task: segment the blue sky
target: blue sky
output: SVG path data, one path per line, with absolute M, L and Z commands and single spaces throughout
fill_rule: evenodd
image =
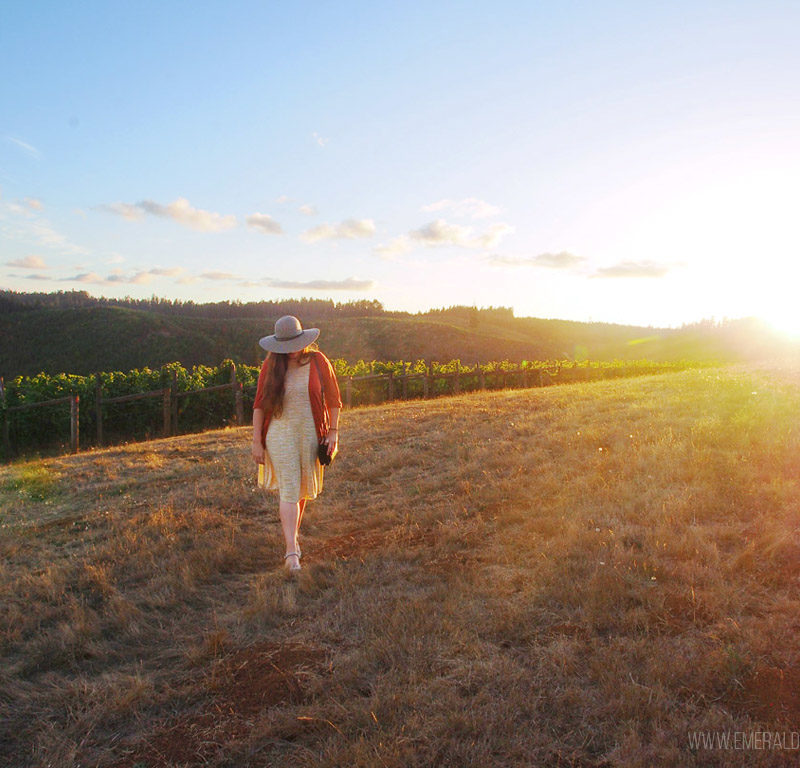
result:
M 24 291 L 84 289 L 95 295 L 246 301 L 306 296 L 341 301 L 378 298 L 389 309 L 416 311 L 455 304 L 512 306 L 517 315 L 672 326 L 709 317 L 761 315 L 788 330 L 800 331 L 794 288 L 800 251 L 797 209 L 800 171 L 800 55 L 796 43 L 800 6 L 787 2 L 411 2 L 82 2 L 7 2 L 0 16 L 0 288 Z

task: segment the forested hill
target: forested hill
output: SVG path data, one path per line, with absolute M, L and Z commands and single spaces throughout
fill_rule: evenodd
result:
M 29 295 L 0 290 L 0 376 L 33 375 L 40 372 L 87 374 L 95 372 L 160 366 L 177 360 L 186 366 L 215 365 L 225 358 L 257 365 L 264 356 L 256 341 L 273 330 L 274 321 L 283 314 L 299 315 L 305 327 L 321 328 L 319 344 L 329 357 L 349 360 L 461 360 L 468 364 L 498 360 L 586 359 L 601 360 L 626 359 L 728 361 L 777 350 L 777 342 L 752 322 L 729 323 L 722 326 L 707 323 L 676 330 L 515 317 L 509 308 L 454 307 L 415 314 L 385 311 L 378 301 L 342 303 L 306 299 L 280 302 L 198 304 L 163 300 L 115 300 L 94 298 L 83 292 Z

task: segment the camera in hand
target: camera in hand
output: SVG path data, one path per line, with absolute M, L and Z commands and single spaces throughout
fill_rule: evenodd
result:
M 328 445 L 323 441 L 321 441 L 318 446 L 318 460 L 321 465 L 325 466 L 330 465 L 332 459 L 328 452 Z

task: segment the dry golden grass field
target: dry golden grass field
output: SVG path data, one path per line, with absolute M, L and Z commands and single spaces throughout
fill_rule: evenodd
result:
M 341 454 L 326 475 L 324 494 L 307 510 L 301 533 L 304 568 L 296 580 L 284 573 L 276 500 L 256 490 L 247 429 L 230 429 L 66 457 L 22 462 L 0 468 L 0 765 L 124 768 L 179 766 L 392 766 L 756 766 L 797 764 L 800 751 L 791 749 L 800 716 L 800 375 L 768 367 L 693 371 L 616 381 L 480 394 L 370 407 L 343 413 Z M 697 733 L 719 741 L 698 744 Z

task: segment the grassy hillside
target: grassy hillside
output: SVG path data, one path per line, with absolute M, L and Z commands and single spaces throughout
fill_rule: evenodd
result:
M 3 316 L 4 333 L 0 339 L 0 358 L 5 376 L 66 372 L 85 375 L 100 370 L 127 370 L 146 366 L 155 367 L 176 360 L 188 366 L 200 364 L 215 365 L 227 357 L 250 365 L 259 362 L 264 356 L 257 343 L 260 337 L 273 331 L 273 321 L 249 318 L 235 319 L 189 318 L 115 307 L 93 307 L 76 309 L 43 309 L 14 313 Z M 564 356 L 562 339 L 548 339 L 546 333 L 525 334 L 498 327 L 470 329 L 447 323 L 419 318 L 397 318 L 389 316 L 316 320 L 310 317 L 305 326 L 321 327 L 320 345 L 329 356 L 350 360 L 449 360 L 458 358 L 470 363 L 497 360 L 545 359 Z
M 728 361 L 776 353 L 775 340 L 755 327 L 693 328 L 681 331 L 503 316 L 477 311 L 471 312 L 446 311 L 417 316 L 395 313 L 377 317 L 303 318 L 306 327 L 321 327 L 320 347 L 331 357 L 349 360 L 461 360 L 468 364 L 506 359 L 514 361 L 541 359 L 626 359 Z M 180 316 L 120 307 L 95 306 L 75 308 L 28 309 L 3 313 L 0 340 L 0 374 L 8 380 L 18 375 L 69 373 L 86 375 L 99 371 L 126 370 L 147 367 L 156 368 L 175 360 L 186 366 L 215 365 L 227 358 L 254 366 L 264 357 L 256 341 L 273 330 L 274 318 L 211 318 Z
M 431 765 L 714 766 L 790 765 L 798 753 L 773 750 L 715 750 L 689 745 L 693 733 L 796 732 L 800 714 L 800 636 L 798 622 L 800 471 L 800 374 L 777 370 L 727 369 L 521 391 L 498 392 L 364 408 L 343 414 L 342 453 L 325 477 L 325 490 L 302 521 L 303 570 L 296 582 L 284 574 L 275 499 L 255 490 L 246 429 L 220 431 L 0 468 L 0 654 L 0 762 L 8 765 L 191 766 L 427 766 Z
M 154 368 L 177 359 L 188 365 L 217 363 L 227 357 L 253 356 L 256 346 L 251 339 L 243 349 L 238 340 L 238 330 L 224 321 L 174 317 L 124 308 L 91 307 L 78 309 L 41 309 L 15 313 L 3 316 L 4 333 L 0 339 L 0 358 L 5 376 L 65 372 L 86 375 L 97 371 L 126 370 L 148 366 Z
M 98 307 L 83 309 L 36 310 L 6 316 L 4 326 L 9 332 L 0 339 L 0 357 L 6 376 L 65 372 L 86 375 L 99 370 L 126 370 L 148 366 L 157 367 L 176 360 L 187 366 L 203 364 L 214 365 L 227 358 L 252 365 L 261 362 L 264 353 L 256 343 L 260 337 L 272 332 L 272 323 L 251 319 L 214 319 L 171 317 L 131 309 Z M 528 343 L 423 320 L 385 317 L 326 320 L 317 324 L 321 329 L 320 345 L 330 357 L 350 360 L 449 360 L 459 358 L 470 362 L 506 359 L 530 359 L 555 349 L 550 345 Z

